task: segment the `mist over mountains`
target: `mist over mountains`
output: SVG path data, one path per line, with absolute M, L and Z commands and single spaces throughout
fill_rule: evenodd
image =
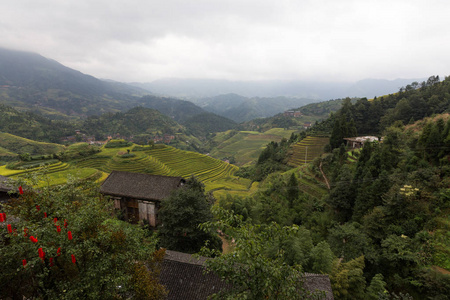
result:
M 281 96 L 295 98 L 303 98 L 319 100 L 326 100 L 347 97 L 362 97 L 373 98 L 373 97 L 397 92 L 401 86 L 402 87 L 414 81 L 423 81 L 427 78 L 418 78 L 416 79 L 397 79 L 393 80 L 379 79 L 366 79 L 355 82 L 329 82 L 307 81 L 298 81 L 294 80 L 290 81 L 276 80 L 254 81 L 234 81 L 210 79 L 162 79 L 147 83 L 129 83 L 131 85 L 145 89 L 157 94 L 161 94 L 188 99 L 196 103 L 198 99 L 233 93 L 246 97 L 276 97 Z
M 135 83 L 129 84 L 107 80 L 101 80 L 65 66 L 56 61 L 34 53 L 0 48 L 0 103 L 21 109 L 45 115 L 51 118 L 83 118 L 108 112 L 122 112 L 138 106 L 156 109 L 182 123 L 196 115 L 208 112 L 216 114 L 239 123 L 257 118 L 270 117 L 286 110 L 300 107 L 310 103 L 347 97 L 371 97 L 397 92 L 399 88 L 411 83 L 414 79 L 385 80 L 381 79 L 366 79 L 354 83 L 346 82 L 284 81 L 279 80 L 263 81 L 234 81 L 207 79 L 162 79 L 147 83 Z M 212 115 L 203 120 L 213 120 Z

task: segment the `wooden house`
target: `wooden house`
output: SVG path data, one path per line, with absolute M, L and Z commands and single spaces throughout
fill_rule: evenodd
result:
M 185 181 L 182 177 L 174 177 L 117 171 L 113 171 L 106 179 L 101 186 L 100 191 L 103 195 L 109 196 L 114 202 L 115 209 L 120 210 L 124 219 L 130 222 L 146 221 L 155 228 L 158 224 L 158 211 L 161 206 L 161 202 L 170 195 L 172 191 L 184 185 Z

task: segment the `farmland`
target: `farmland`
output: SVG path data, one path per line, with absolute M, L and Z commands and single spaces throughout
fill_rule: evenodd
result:
M 102 148 L 101 152 L 84 158 L 71 160 L 67 162 L 47 160 L 47 165 L 43 166 L 46 161 L 33 161 L 28 169 L 26 164 L 16 169 L 9 169 L 5 166 L 0 166 L 0 175 L 16 177 L 35 172 L 40 172 L 47 175 L 46 181 L 50 184 L 63 184 L 69 175 L 84 178 L 96 175 L 103 177 L 114 170 L 121 171 L 136 172 L 160 175 L 189 177 L 193 175 L 199 178 L 205 185 L 207 191 L 213 191 L 226 190 L 244 192 L 248 190 L 251 184 L 249 180 L 232 176 L 238 167 L 199 153 L 181 150 L 168 146 L 158 145 L 154 147 L 136 147 L 136 151 L 127 152 L 133 147 L 113 148 Z
M 292 153 L 289 158 L 288 163 L 294 167 L 298 167 L 311 162 L 315 158 L 320 156 L 324 151 L 324 146 L 328 143 L 329 139 L 324 137 L 317 137 L 309 136 L 304 139 L 296 144 L 292 148 Z
M 243 131 L 235 132 L 229 131 L 217 134 L 214 140 L 218 145 L 210 152 L 211 156 L 221 159 L 226 158 L 234 158 L 236 165 L 241 166 L 248 164 L 257 160 L 259 155 L 266 145 L 272 141 L 279 141 L 283 138 L 289 138 L 293 131 L 294 130 L 285 130 L 282 128 L 273 128 L 263 133 L 255 131 Z

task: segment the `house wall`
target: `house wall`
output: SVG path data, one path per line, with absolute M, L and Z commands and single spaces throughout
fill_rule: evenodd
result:
M 150 226 L 155 227 L 156 227 L 157 223 L 156 215 L 157 211 L 157 210 L 156 206 L 154 202 L 140 201 L 138 201 L 139 207 L 139 220 L 146 220 L 148 221 Z
M 130 222 L 135 223 L 142 220 L 147 220 L 150 226 L 155 227 L 158 225 L 157 215 L 158 209 L 158 205 L 154 202 L 135 199 L 115 197 L 111 197 L 114 202 L 114 208 L 117 210 L 121 210 L 125 220 Z

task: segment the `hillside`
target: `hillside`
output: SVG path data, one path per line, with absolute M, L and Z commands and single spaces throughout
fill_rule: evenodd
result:
M 270 117 L 281 112 L 313 102 L 318 101 L 313 99 L 280 97 L 266 98 L 261 98 L 257 97 L 249 98 L 244 97 L 234 94 L 227 94 L 214 97 L 195 100 L 196 103 L 206 110 L 233 120 L 239 123 L 252 120 L 253 119 Z
M 52 120 L 43 116 L 30 112 L 23 112 L 6 105 L 0 104 L 0 131 L 35 140 L 50 142 L 60 142 L 60 138 L 64 136 L 72 135 L 77 128 L 76 124 L 71 123 L 67 121 L 57 120 Z
M 81 125 L 81 129 L 89 135 L 102 136 L 104 137 L 113 134 L 118 134 L 122 136 L 131 136 L 139 134 L 173 134 L 184 131 L 184 128 L 174 120 L 154 109 L 140 107 L 136 107 L 125 112 L 110 113 L 97 116 L 92 116 L 86 119 Z
M 304 129 L 305 123 L 309 123 L 312 125 L 319 121 L 327 118 L 330 114 L 339 110 L 342 105 L 343 99 L 337 99 L 335 100 L 331 100 L 309 104 L 296 108 L 291 109 L 301 113 L 299 117 L 286 116 L 282 113 L 280 113 L 271 117 L 256 119 L 240 124 L 235 128 L 241 130 L 251 130 L 266 131 L 272 128 L 282 128 L 293 129 L 300 131 Z M 356 102 L 356 99 L 352 100 Z
M 88 144 L 82 143 L 70 146 L 67 150 L 68 154 L 62 154 L 61 158 L 64 162 L 53 159 L 34 159 L 28 162 L 22 162 L 14 164 L 14 170 L 7 166 L 0 166 L 0 175 L 7 176 L 20 176 L 34 172 L 44 172 L 48 176 L 50 184 L 59 184 L 65 182 L 69 175 L 85 178 L 92 176 L 100 176 L 104 179 L 107 174 L 114 170 L 173 176 L 181 176 L 187 178 L 193 175 L 199 178 L 205 185 L 207 191 L 237 191 L 244 192 L 248 190 L 251 184 L 249 180 L 238 178 L 233 175 L 239 168 L 233 165 L 196 152 L 186 151 L 163 145 L 147 146 L 134 145 L 120 148 L 102 148 L 100 152 L 81 153 L 87 150 Z M 127 150 L 131 150 L 131 154 L 127 154 Z
M 242 166 L 256 161 L 259 155 L 266 145 L 272 141 L 279 141 L 283 138 L 289 138 L 294 131 L 292 130 L 285 130 L 281 128 L 274 128 L 265 132 L 247 131 L 235 131 L 235 130 L 219 133 L 217 133 L 210 143 L 212 147 L 210 155 L 216 158 L 223 159 L 227 159 L 239 166 Z
M 206 111 L 190 102 L 171 98 L 153 96 L 148 91 L 119 82 L 103 81 L 75 70 L 68 68 L 57 62 L 34 53 L 9 50 L 0 48 L 0 104 L 8 105 L 21 112 L 33 112 L 51 119 L 78 120 L 91 116 L 96 116 L 106 113 L 112 113 L 125 111 L 138 106 L 155 109 L 178 122 L 183 123 L 196 115 L 203 114 L 192 127 L 191 131 L 195 134 L 203 135 L 214 131 L 211 126 L 219 124 L 220 129 L 227 130 L 234 127 L 234 123 L 230 121 L 211 113 L 205 118 Z M 42 137 L 25 133 L 24 136 L 41 139 Z M 22 126 L 30 128 L 32 126 Z M 199 130 L 200 126 L 204 130 Z
M 288 164 L 297 167 L 310 163 L 316 158 L 320 157 L 324 152 L 324 148 L 329 142 L 329 138 L 308 136 L 299 142 L 293 145 L 289 154 L 288 155 Z
M 19 137 L 8 133 L 0 132 L 0 147 L 12 153 L 20 154 L 24 153 L 28 153 L 32 155 L 45 155 L 55 153 L 62 151 L 65 147 L 61 145 L 57 144 L 50 143 L 38 142 L 28 139 Z
M 57 62 L 34 53 L 11 50 L 0 48 L 0 103 L 10 105 L 23 110 L 39 112 L 53 118 L 61 118 L 69 116 L 77 117 L 98 114 L 110 111 L 118 111 L 135 106 L 135 95 L 143 95 L 149 93 L 138 88 L 120 84 L 103 81 L 75 70 L 66 67 Z

